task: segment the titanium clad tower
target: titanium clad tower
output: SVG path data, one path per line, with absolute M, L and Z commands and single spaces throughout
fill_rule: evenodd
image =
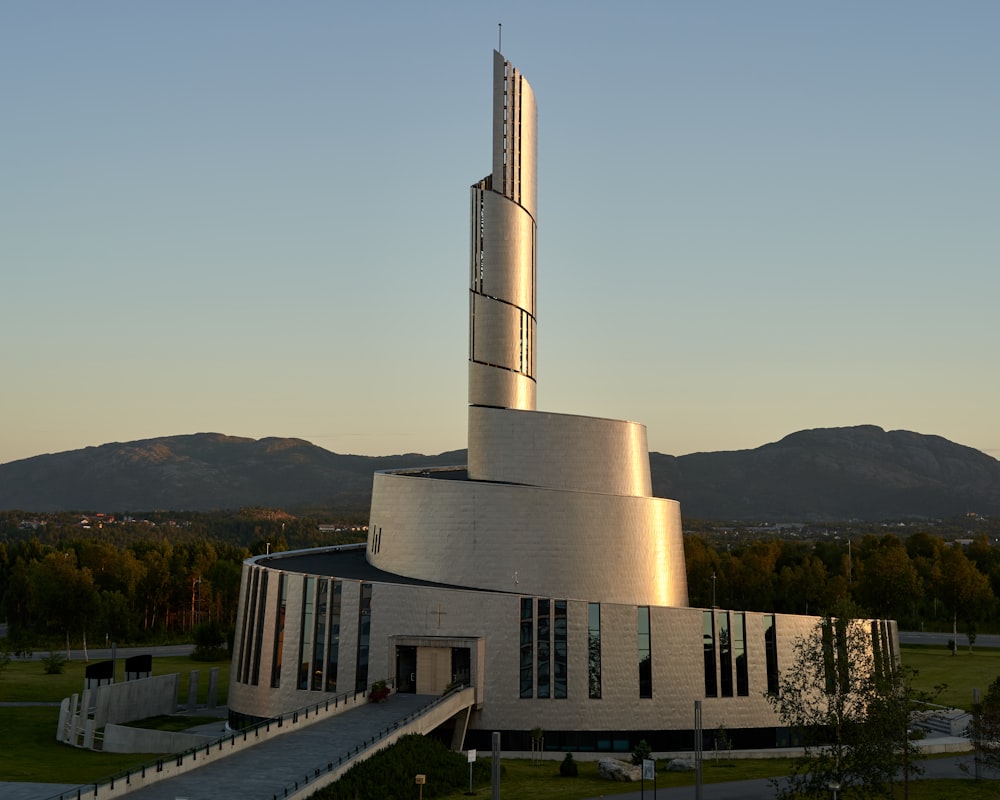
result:
M 535 293 L 536 255 L 536 181 L 537 119 L 533 90 L 518 70 L 494 50 L 493 103 L 493 173 L 471 187 L 472 208 L 470 306 L 469 405 L 534 410 L 536 390 L 535 365 L 536 298 Z
M 529 82 L 498 52 L 493 52 L 492 173 L 471 187 L 471 231 L 468 461 L 465 468 L 380 472 L 374 477 L 367 562 L 389 573 L 450 585 L 553 597 L 600 598 L 607 602 L 683 606 L 688 602 L 679 503 L 652 495 L 646 428 L 636 422 L 536 411 L 536 104 Z

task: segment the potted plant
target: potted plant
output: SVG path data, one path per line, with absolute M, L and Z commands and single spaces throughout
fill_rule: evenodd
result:
M 380 680 L 373 683 L 368 696 L 369 702 L 384 702 L 390 695 L 390 689 L 385 680 Z

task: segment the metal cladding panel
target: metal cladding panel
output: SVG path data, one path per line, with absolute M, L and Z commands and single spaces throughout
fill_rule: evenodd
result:
M 498 52 L 494 51 L 493 129 L 493 189 L 523 206 L 536 220 L 537 188 L 536 184 L 537 164 L 537 109 L 532 88 L 519 71 Z
M 483 267 L 478 291 L 526 310 L 529 314 L 534 315 L 534 260 L 535 223 L 524 210 L 507 199 L 493 192 L 484 192 Z
M 412 474 L 377 473 L 374 480 L 370 530 L 381 529 L 378 553 L 368 552 L 369 563 L 396 574 L 459 586 L 566 598 L 599 598 L 603 601 L 647 605 L 687 606 L 687 592 L 679 504 L 671 500 L 420 477 Z
M 474 293 L 473 298 L 473 327 L 472 360 L 484 364 L 518 372 L 526 372 L 522 347 L 522 325 L 527 322 L 521 309 Z
M 648 497 L 652 493 L 645 425 L 639 423 L 543 412 L 528 412 L 507 408 L 469 407 L 468 474 L 471 479 L 523 484 L 541 487 Z
M 536 404 L 536 381 L 520 373 L 491 367 L 471 361 L 469 367 L 469 404 L 494 405 L 520 409 L 534 409 Z

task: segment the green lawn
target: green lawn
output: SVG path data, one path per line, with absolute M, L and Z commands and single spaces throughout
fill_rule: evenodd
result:
M 637 792 L 642 787 L 635 783 L 612 783 L 598 777 L 596 762 L 578 762 L 579 774 L 576 778 L 564 778 L 559 775 L 559 761 L 547 761 L 540 764 L 522 760 L 504 760 L 504 774 L 500 784 L 503 800 L 573 800 Z M 970 780 L 917 781 L 910 784 L 910 800 L 953 800 L 960 797 L 964 800 L 995 800 L 1000 794 L 1000 785 L 995 781 L 977 782 Z M 718 763 L 706 761 L 703 767 L 703 784 L 774 777 L 787 774 L 790 763 L 787 759 L 767 759 L 763 760 L 736 760 Z M 657 772 L 657 789 L 695 785 L 694 773 L 675 773 Z M 462 800 L 465 791 L 440 796 L 440 800 Z M 489 787 L 477 787 L 475 794 L 483 799 L 491 796 Z M 645 789 L 652 795 L 653 783 L 646 780 Z M 901 788 L 897 786 L 897 796 L 901 796 Z
M 17 781 L 79 784 L 98 780 L 153 758 L 155 754 L 107 754 L 78 749 L 55 741 L 59 707 L 0 708 L 0 781 Z M 0 675 L 0 702 L 57 702 L 83 689 L 85 665 L 82 661 L 67 662 L 62 675 L 46 675 L 41 661 L 14 661 Z M 199 670 L 199 703 L 207 700 L 208 669 L 219 666 L 219 702 L 224 703 L 228 690 L 230 662 L 198 662 L 186 657 L 153 657 L 153 675 L 181 672 L 181 703 L 187 699 L 187 674 L 194 669 Z M 118 666 L 120 679 L 124 663 L 121 659 Z
M 74 693 L 82 692 L 86 665 L 83 661 L 67 661 L 62 675 L 46 675 L 41 661 L 13 660 L 0 675 L 0 702 L 58 702 Z M 188 676 L 191 670 L 199 670 L 199 702 L 204 703 L 207 699 L 209 669 L 219 667 L 219 683 L 218 696 L 220 704 L 224 704 L 228 691 L 230 661 L 198 662 L 186 656 L 154 657 L 153 666 L 153 675 L 163 675 L 177 672 L 181 673 L 180 700 L 185 703 L 187 696 Z M 124 680 L 124 659 L 118 659 L 117 680 Z
M 937 702 L 944 705 L 971 710 L 973 688 L 979 688 L 983 694 L 992 682 L 1000 675 L 1000 649 L 975 648 L 971 655 L 966 648 L 959 648 L 957 655 L 953 655 L 945 647 L 901 646 L 901 656 L 902 664 L 915 668 L 919 672 L 917 686 L 929 690 L 938 684 L 946 684 L 947 688 L 941 694 Z

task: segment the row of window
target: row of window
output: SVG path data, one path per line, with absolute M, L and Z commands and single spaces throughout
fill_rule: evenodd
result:
M 520 615 L 520 697 L 525 698 L 549 698 L 550 665 L 555 667 L 554 697 L 566 698 L 566 601 L 542 599 L 521 598 Z M 705 692 L 707 697 L 729 697 L 750 695 L 745 613 L 741 612 L 717 611 L 703 611 L 703 633 Z M 599 603 L 588 603 L 587 655 L 588 697 L 599 700 L 602 696 L 601 617 Z M 639 698 L 651 698 L 653 694 L 650 608 L 640 605 L 637 609 L 637 661 Z M 774 615 L 764 615 L 764 651 L 768 692 L 778 693 L 778 666 Z M 555 623 L 550 637 L 549 605 L 555 609 Z
M 306 576 L 302 582 L 303 592 L 299 625 L 298 667 L 296 681 L 296 689 L 332 692 L 344 689 L 338 682 L 343 582 L 335 578 Z M 253 568 L 247 582 L 240 657 L 237 674 L 242 683 L 255 685 L 259 683 L 268 589 L 268 569 Z M 356 657 L 355 692 L 367 688 L 370 635 L 372 585 L 364 582 L 361 586 L 358 625 L 359 632 Z M 271 657 L 270 687 L 280 688 L 283 661 L 289 584 L 288 577 L 282 573 L 278 575 L 278 604 Z

